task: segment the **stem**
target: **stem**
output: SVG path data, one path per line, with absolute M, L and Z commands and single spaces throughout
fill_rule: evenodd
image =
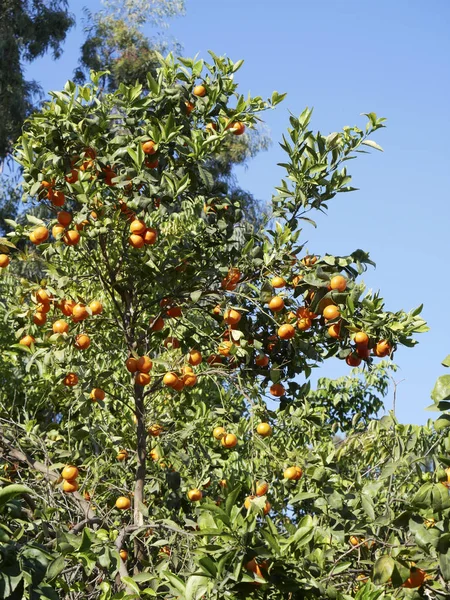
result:
M 135 384 L 135 412 L 137 420 L 137 467 L 135 480 L 134 501 L 134 526 L 143 526 L 143 516 L 138 503 L 143 503 L 144 497 L 144 487 L 146 472 L 146 442 L 147 434 L 145 426 L 145 410 L 143 388 Z

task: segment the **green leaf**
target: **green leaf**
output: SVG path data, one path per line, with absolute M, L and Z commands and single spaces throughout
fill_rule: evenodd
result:
M 121 581 L 124 583 L 137 594 L 140 594 L 140 589 L 136 582 L 131 577 L 127 576 L 123 576 L 122 578 L 121 576 Z
M 442 361 L 442 365 L 446 367 L 450 367 L 450 354 Z
M 236 501 L 239 496 L 241 492 L 241 486 L 239 486 L 229 493 L 226 499 L 225 506 L 225 510 L 228 515 L 230 515 L 232 510 L 236 503 Z
M 443 413 L 434 423 L 434 427 L 437 432 L 438 432 L 448 427 L 450 427 L 450 415 Z
M 65 564 L 65 561 L 64 556 L 59 556 L 53 561 L 48 565 L 47 572 L 47 578 L 50 580 L 54 579 L 64 568 Z
M 184 596 L 186 592 L 184 582 L 177 576 L 168 571 L 163 571 L 162 574 L 170 583 L 172 586 L 174 588 Z
M 373 570 L 373 580 L 376 585 L 387 583 L 391 577 L 395 566 L 395 562 L 392 557 L 385 555 L 377 559 L 374 565 Z
M 374 521 L 375 519 L 375 512 L 373 502 L 371 497 L 363 493 L 362 495 L 361 493 L 361 499 L 362 507 L 367 516 L 368 516 L 370 520 Z
M 199 564 L 202 568 L 207 574 L 208 575 L 212 577 L 216 577 L 217 573 L 217 567 L 215 562 L 210 558 L 206 556 L 204 556 L 198 560 Z
M 307 515 L 300 520 L 298 528 L 292 539 L 292 543 L 294 543 L 298 548 L 308 543 L 314 536 L 314 523 L 312 517 Z
M 186 585 L 185 594 L 185 600 L 199 600 L 208 590 L 209 585 L 210 581 L 207 577 L 197 575 L 193 575 L 189 577 Z
M 12 484 L 4 487 L 0 489 L 0 506 L 2 506 L 11 500 L 15 497 L 19 495 L 27 493 L 28 494 L 34 494 L 33 490 L 23 485 L 19 484 Z
M 361 142 L 363 143 L 362 144 L 383 152 L 383 151 L 382 147 L 372 140 L 365 140 Z
M 431 394 L 431 398 L 436 402 L 443 400 L 450 400 L 450 375 L 443 375 L 438 378 Z

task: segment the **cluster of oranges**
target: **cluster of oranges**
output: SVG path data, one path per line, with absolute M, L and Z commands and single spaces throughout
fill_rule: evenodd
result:
M 134 219 L 131 223 L 129 228 L 130 232 L 129 241 L 130 245 L 134 248 L 141 248 L 145 245 L 152 245 L 156 243 L 158 235 L 157 230 L 151 227 L 147 227 L 144 221 L 138 219 Z
M 236 435 L 232 433 L 227 432 L 224 427 L 219 426 L 213 429 L 213 437 L 217 440 L 221 440 L 222 446 L 229 449 L 234 447 L 238 444 L 238 439 Z
M 72 465 L 67 465 L 60 474 L 63 480 L 63 491 L 66 493 L 72 493 L 77 491 L 79 486 L 77 480 L 79 475 L 79 471 L 77 467 Z

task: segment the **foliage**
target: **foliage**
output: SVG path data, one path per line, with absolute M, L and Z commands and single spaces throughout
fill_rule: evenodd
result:
M 323 210 L 338 193 L 348 191 L 349 177 L 342 164 L 372 142 L 371 136 L 384 122 L 371 113 L 366 131 L 349 127 L 329 138 L 309 132 L 310 110 L 291 121 L 293 145 L 285 144 L 287 177 L 272 200 L 273 211 L 259 226 L 250 224 L 240 203 L 212 175 L 208 167 L 230 137 L 255 126 L 261 112 L 277 105 L 283 97 L 275 91 L 270 99 L 240 96 L 233 76 L 241 64 L 211 54 L 212 61 L 164 58 L 155 77 L 148 75 L 147 86 L 123 84 L 109 94 L 101 88 L 101 74 L 92 74 L 92 83 L 77 87 L 71 81 L 31 118 L 17 148 L 17 158 L 24 170 L 24 196 L 61 219 L 61 198 L 74 221 L 60 232 L 55 219 L 27 214 L 27 223 L 9 222 L 12 261 L 0 277 L 1 294 L 9 299 L 4 321 L 15 324 L 16 341 L 31 334 L 33 342 L 9 346 L 11 359 L 23 364 L 18 402 L 0 406 L 0 447 L 7 478 L 31 488 L 36 508 L 26 512 L 20 495 L 13 520 L 3 512 L 0 523 L 7 536 L 0 577 L 6 587 L 5 562 L 10 555 L 15 565 L 29 550 L 46 567 L 35 576 L 27 565 L 14 584 L 24 598 L 46 597 L 115 599 L 144 597 L 232 599 L 377 598 L 422 597 L 404 586 L 416 568 L 426 569 L 430 593 L 448 594 L 447 543 L 449 498 L 442 469 L 449 438 L 431 427 L 402 426 L 391 415 L 363 426 L 377 406 L 376 394 L 384 392 L 384 365 L 370 371 L 378 355 L 392 355 L 399 344 L 414 345 L 414 335 L 427 329 L 419 310 L 386 312 L 380 294 L 368 294 L 358 277 L 372 261 L 361 249 L 346 257 L 306 256 L 298 224 L 313 209 Z M 366 364 L 365 382 L 352 381 L 343 406 L 322 394 L 341 395 L 348 382 L 322 382 L 314 393 L 305 382 L 314 368 L 330 357 Z M 58 473 L 67 463 L 79 467 L 80 490 L 64 494 Z M 82 305 L 67 313 L 68 333 L 54 330 L 68 299 Z M 151 356 L 150 378 L 133 373 L 133 359 Z M 142 225 L 151 241 L 139 248 L 129 232 Z M 42 289 L 49 295 L 47 318 L 39 326 L 34 321 L 46 304 L 38 298 Z M 133 508 L 120 511 L 114 503 L 122 496 L 131 499 Z M 211 434 L 218 425 L 237 437 L 217 439 Z M 191 93 L 200 78 L 207 92 L 202 98 Z M 201 352 L 202 362 L 189 366 L 191 350 Z M 273 435 L 257 433 L 258 424 L 270 423 Z M 78 335 L 89 335 L 90 347 L 80 350 Z M 273 297 L 283 298 L 284 308 L 273 312 Z M 264 480 L 269 487 L 258 496 L 257 482 Z M 342 425 L 346 438 L 337 442 L 335 432 Z M 366 332 L 368 341 L 358 345 L 356 335 Z M 101 301 L 103 311 L 93 310 L 92 300 Z M 35 237 L 53 227 L 50 239 Z M 338 315 L 325 321 L 330 306 Z M 92 393 L 104 390 L 104 400 Z M 233 323 L 230 309 L 240 316 Z

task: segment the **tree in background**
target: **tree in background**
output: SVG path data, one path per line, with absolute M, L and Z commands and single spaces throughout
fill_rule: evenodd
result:
M 358 417 L 360 388 L 353 387 L 344 412 L 346 437 L 338 443 L 335 436 L 341 417 L 324 397 L 310 392 L 307 381 L 313 369 L 334 355 L 354 367 L 392 355 L 398 345 L 414 345 L 413 334 L 427 330 L 419 311 L 387 313 L 379 294 L 367 294 L 359 278 L 371 260 L 361 249 L 346 257 L 306 255 L 299 228 L 314 210 L 324 210 L 338 193 L 352 191 L 344 163 L 364 146 L 378 147 L 371 137 L 384 123 L 370 112 L 366 129 L 347 127 L 326 137 L 310 129 L 311 110 L 293 118 L 284 143 L 286 175 L 272 199 L 272 212 L 259 227 L 245 219 L 241 204 L 226 194 L 207 168 L 229 138 L 255 126 L 260 112 L 276 105 L 282 96 L 275 92 L 270 100 L 240 97 L 233 76 L 240 64 L 213 55 L 211 64 L 169 56 L 145 86 L 121 84 L 117 90 L 105 94 L 98 75 L 79 89 L 71 82 L 33 117 L 17 148 L 27 194 L 38 205 L 45 204 L 53 217 L 42 221 L 29 214 L 25 224 L 13 223 L 8 243 L 30 242 L 21 253 L 6 245 L 2 259 L 2 296 L 9 298 L 5 319 L 15 324 L 17 345 L 27 363 L 22 396 L 0 408 L 0 441 L 6 484 L 0 491 L 0 593 L 3 597 L 92 598 L 241 599 L 249 597 L 279 599 L 330 598 L 372 600 L 449 594 L 448 535 L 450 504 L 443 458 L 449 442 L 444 428 L 401 426 L 392 414 L 372 423 Z M 38 263 L 42 276 L 33 277 L 28 265 Z M 346 392 L 338 381 L 329 394 Z

